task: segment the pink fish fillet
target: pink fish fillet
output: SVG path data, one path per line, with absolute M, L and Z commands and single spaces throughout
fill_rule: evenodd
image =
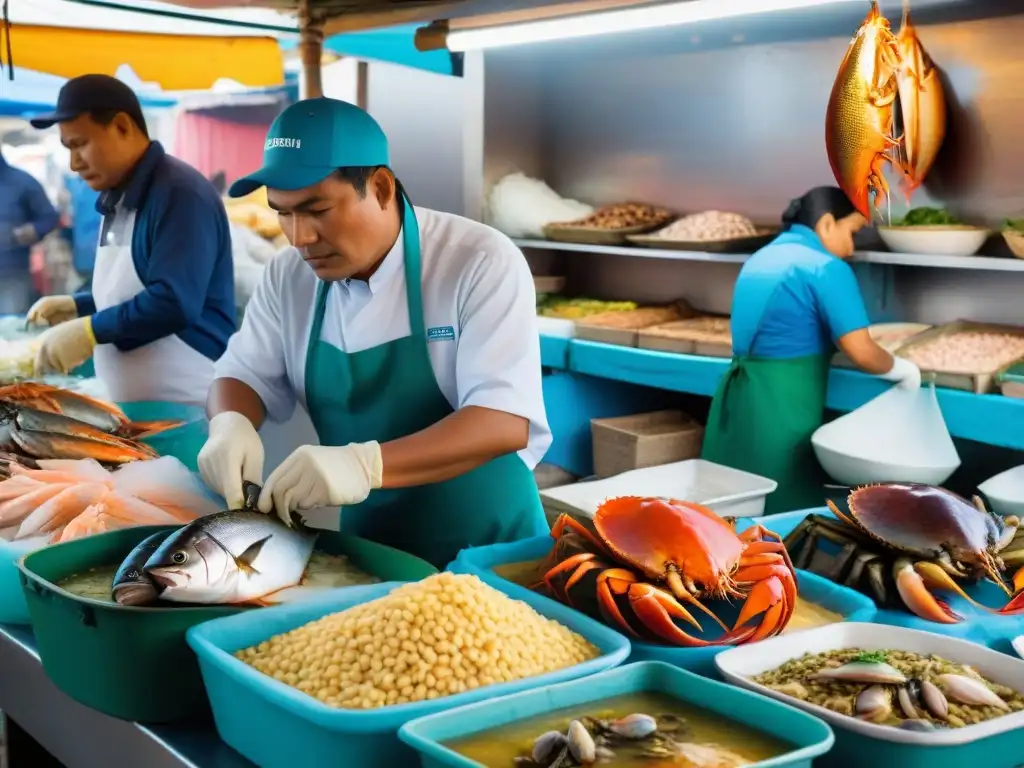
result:
M 94 459 L 52 459 L 48 460 L 41 460 L 37 462 L 42 470 L 65 472 L 69 472 L 77 476 L 81 479 L 103 482 L 112 480 L 110 472 Z
M 23 476 L 16 476 L 0 482 L 0 503 L 15 499 L 28 492 L 39 489 L 43 485 L 37 481 Z
M 106 485 L 99 483 L 85 483 L 70 487 L 55 496 L 31 513 L 22 523 L 16 538 L 20 539 L 35 535 L 52 532 L 68 524 L 88 507 L 110 492 Z
M 47 484 L 30 491 L 16 498 L 0 504 L 0 525 L 6 526 L 19 525 L 32 513 L 51 499 L 71 487 L 71 484 Z
M 135 498 L 160 509 L 174 518 L 174 522 L 188 523 L 199 517 L 220 511 L 217 504 L 197 494 L 163 487 L 141 490 L 134 494 Z
M 25 468 L 19 469 L 11 474 L 17 476 L 26 477 L 41 483 L 53 483 L 74 484 L 81 483 L 84 479 L 81 474 L 68 471 L 54 470 L 36 470 Z
M 109 504 L 109 497 L 89 506 L 65 526 L 59 534 L 54 533 L 54 541 L 64 542 L 130 526 L 108 514 Z
M 131 526 L 152 525 L 174 525 L 183 522 L 162 509 L 136 498 L 113 494 L 107 500 L 107 516 L 113 518 Z M 192 521 L 193 517 L 184 522 Z

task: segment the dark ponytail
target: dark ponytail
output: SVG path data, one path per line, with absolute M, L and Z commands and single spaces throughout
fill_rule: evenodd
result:
M 782 230 L 787 230 L 795 224 L 799 224 L 814 229 L 823 216 L 830 213 L 837 221 L 858 212 L 842 190 L 832 185 L 813 188 L 801 197 L 792 200 L 782 216 Z

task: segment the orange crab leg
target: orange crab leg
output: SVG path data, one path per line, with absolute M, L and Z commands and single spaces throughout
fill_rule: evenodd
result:
M 754 583 L 755 587 L 747 598 L 744 608 L 753 602 L 752 598 L 760 583 L 771 580 L 777 580 L 784 593 L 786 612 L 784 616 L 784 621 L 788 622 L 796 605 L 797 597 L 797 587 L 794 572 L 783 564 L 759 565 L 740 569 L 735 575 L 736 581 L 742 583 Z M 760 605 L 760 610 L 765 610 L 769 605 L 765 603 Z
M 953 611 L 948 604 L 932 595 L 926 586 L 924 580 L 909 560 L 900 559 L 894 567 L 896 586 L 902 600 L 908 609 L 919 617 L 938 623 L 949 624 L 957 624 L 964 618 Z
M 756 583 L 747 598 L 735 623 L 731 639 L 735 639 L 735 634 L 744 631 L 744 627 L 759 614 L 764 614 L 760 622 L 746 641 L 756 641 L 778 633 L 785 625 L 791 612 L 791 604 L 786 597 L 788 591 L 784 585 L 784 579 L 777 576 L 771 576 Z
M 560 562 L 546 572 L 539 583 L 531 586 L 531 589 L 544 584 L 553 594 L 558 594 L 559 590 L 554 586 L 553 579 L 557 576 L 574 569 L 584 569 L 584 573 L 597 566 L 589 564 L 597 559 L 597 554 L 585 552 L 570 557 Z M 567 583 L 562 591 L 567 603 L 569 599 L 567 592 L 569 584 Z M 568 581 L 575 583 L 579 580 L 575 571 Z
M 999 614 L 1004 615 L 1019 615 L 1024 614 L 1024 592 L 1021 592 L 1008 603 L 1008 604 L 998 611 Z
M 615 595 L 625 595 L 636 582 L 636 576 L 631 572 L 625 569 L 613 569 L 604 570 L 597 578 L 597 595 L 601 609 L 610 616 L 612 620 L 632 636 L 639 639 L 638 633 L 631 627 L 622 614 L 615 600 Z
M 567 514 L 562 514 L 557 520 L 550 533 L 551 537 L 557 540 L 564 532 L 566 528 L 575 533 L 581 536 L 598 549 L 598 551 L 607 555 L 611 554 L 604 543 L 574 518 Z
M 1016 571 L 1012 578 L 1015 593 L 1024 591 L 1024 566 Z
M 632 609 L 643 625 L 660 638 L 672 644 L 687 647 L 705 647 L 721 643 L 707 641 L 689 634 L 680 629 L 671 618 L 670 610 L 682 609 L 682 606 L 666 593 L 649 584 L 637 583 L 629 588 L 629 598 Z

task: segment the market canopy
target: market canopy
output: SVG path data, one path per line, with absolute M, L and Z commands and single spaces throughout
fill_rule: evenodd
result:
M 66 79 L 61 77 L 16 67 L 14 80 L 0 79 L 0 116 L 11 117 L 19 117 L 54 110 L 58 94 Z M 178 101 L 170 95 L 161 93 L 150 93 L 135 87 L 143 107 L 171 107 Z

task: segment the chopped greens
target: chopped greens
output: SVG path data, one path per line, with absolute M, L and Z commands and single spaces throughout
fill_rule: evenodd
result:
M 1020 218 L 1016 219 L 1007 219 L 1004 224 L 1005 229 L 1024 234 L 1024 218 Z
M 910 210 L 901 220 L 894 222 L 894 226 L 916 226 L 959 225 L 964 223 L 944 209 L 921 207 Z
M 868 652 L 862 652 L 855 657 L 853 661 L 857 663 L 888 663 L 887 655 L 885 651 L 872 651 Z

